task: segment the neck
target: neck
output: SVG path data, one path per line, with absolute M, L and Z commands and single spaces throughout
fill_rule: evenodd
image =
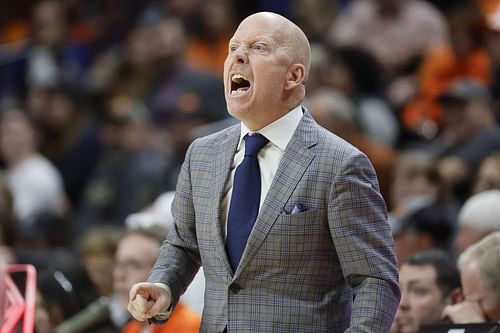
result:
M 34 155 L 36 153 L 33 151 L 19 151 L 14 155 L 6 157 L 6 164 L 7 164 L 9 168 L 13 168 L 19 165 Z
M 264 117 L 256 119 L 255 117 L 248 119 L 241 119 L 242 123 L 251 131 L 254 132 L 258 131 L 272 123 L 283 117 L 294 109 L 297 105 L 284 109 L 278 110 L 274 112 L 267 112 L 265 111 L 261 113 Z

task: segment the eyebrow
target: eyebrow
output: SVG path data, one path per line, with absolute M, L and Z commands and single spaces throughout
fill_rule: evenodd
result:
M 232 38 L 230 39 L 228 44 L 239 43 L 246 43 L 250 45 L 257 42 L 264 42 L 270 44 L 276 41 L 277 40 L 271 37 L 260 35 L 258 35 L 253 37 L 248 41 L 242 41 L 236 38 Z

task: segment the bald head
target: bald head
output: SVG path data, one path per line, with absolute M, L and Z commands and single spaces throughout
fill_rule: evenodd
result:
M 274 34 L 276 39 L 281 43 L 283 47 L 287 48 L 292 61 L 293 62 L 303 64 L 306 70 L 305 76 L 308 77 L 311 59 L 311 50 L 309 41 L 304 32 L 294 23 L 285 17 L 275 13 L 269 12 L 259 12 L 246 17 L 240 24 L 240 26 L 248 23 L 252 21 L 264 21 L 274 28 Z

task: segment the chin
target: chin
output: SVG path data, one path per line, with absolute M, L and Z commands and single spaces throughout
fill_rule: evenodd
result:
M 239 105 L 228 105 L 228 111 L 230 115 L 240 120 L 243 120 L 246 116 L 248 114 L 248 110 L 246 107 Z

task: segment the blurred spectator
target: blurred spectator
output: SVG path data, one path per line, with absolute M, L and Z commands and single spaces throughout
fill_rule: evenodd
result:
M 491 91 L 493 98 L 493 107 L 496 112 L 497 119 L 500 123 L 500 2 L 493 0 L 482 0 L 486 17 L 486 28 L 484 32 L 484 37 L 485 47 L 491 59 L 491 79 L 492 77 Z
M 451 242 L 453 238 L 455 229 L 453 221 L 447 208 L 437 203 L 431 203 L 412 212 L 401 221 L 401 224 L 395 232 L 394 236 L 397 258 L 399 263 L 406 262 L 408 257 L 425 250 L 436 249 L 451 253 Z
M 198 33 L 189 40 L 186 52 L 187 62 L 192 69 L 210 72 L 219 77 L 222 78 L 224 62 L 227 55 L 227 46 L 230 38 L 235 27 L 235 14 L 233 4 L 230 0 L 213 0 L 208 2 L 204 1 L 200 3 L 201 21 L 201 27 Z
M 478 323 L 492 321 L 500 321 L 500 232 L 495 232 L 470 246 L 460 255 L 458 264 L 460 269 L 463 291 L 465 299 L 463 302 L 453 305 L 447 306 L 443 312 L 443 316 L 455 323 Z
M 90 229 L 86 232 L 78 239 L 77 252 L 79 258 L 86 270 L 91 280 L 96 287 L 101 296 L 111 296 L 113 289 L 113 272 L 115 252 L 122 234 L 122 228 L 106 227 L 101 227 L 97 226 Z
M 465 200 L 469 195 L 474 172 L 482 160 L 495 151 L 500 150 L 500 126 L 496 121 L 491 105 L 491 95 L 485 87 L 473 81 L 464 80 L 456 82 L 451 88 L 438 98 L 443 110 L 443 127 L 441 132 L 431 143 L 428 149 L 433 152 L 440 158 L 438 165 L 441 174 L 444 180 L 452 190 L 454 196 L 461 201 Z
M 112 53 L 107 56 L 96 61 L 93 71 L 92 84 L 94 88 L 104 94 L 108 93 L 113 94 L 121 94 L 131 97 L 129 98 L 145 99 L 149 93 L 158 73 L 154 67 L 154 60 L 153 45 L 154 37 L 151 31 L 151 23 L 145 24 L 136 27 L 130 31 L 124 43 L 123 54 L 118 53 L 114 54 Z M 172 30 L 172 38 L 175 38 L 176 32 Z
M 36 216 L 32 218 L 29 225 L 21 224 L 18 225 L 17 230 L 18 235 L 17 238 L 16 247 L 20 249 L 32 249 L 36 251 L 41 251 L 59 248 L 69 248 L 72 244 L 72 239 L 70 233 L 70 226 L 66 218 L 52 212 L 42 212 Z M 50 261 L 50 257 L 45 259 Z
M 463 252 L 466 248 L 479 241 L 484 237 L 489 234 L 500 230 L 500 225 L 498 218 L 500 215 L 500 190 L 489 190 L 472 196 L 467 200 L 459 211 L 458 220 L 458 233 L 456 237 L 454 245 L 458 253 Z
M 332 22 L 335 20 L 338 9 L 338 1 L 322 0 L 311 1 L 307 0 L 293 0 L 291 3 L 291 15 L 298 26 L 300 26 L 310 41 L 316 43 L 324 43 Z
M 85 190 L 84 195 L 73 220 L 74 233 L 79 234 L 96 225 L 112 225 L 121 226 L 128 215 L 144 208 L 166 189 L 167 185 L 166 180 L 171 172 L 171 163 L 168 156 L 154 148 L 149 141 L 149 133 L 151 126 L 149 111 L 141 102 L 124 96 L 115 96 L 110 98 L 108 108 L 102 128 L 101 137 L 104 150 Z
M 116 265 L 114 271 L 114 302 L 112 302 L 112 317 L 116 325 L 122 328 L 120 332 L 125 333 L 138 333 L 143 332 L 144 327 L 148 327 L 146 323 L 133 320 L 127 323 L 130 317 L 126 309 L 128 304 L 130 287 L 134 284 L 145 280 L 156 259 L 156 254 L 165 237 L 165 229 L 157 226 L 146 229 L 131 229 L 122 239 L 119 244 L 116 254 Z M 151 330 L 152 333 L 198 332 L 201 324 L 201 317 L 187 306 L 180 302 L 166 323 L 159 325 L 155 325 Z
M 443 128 L 436 140 L 438 145 L 437 154 L 440 157 L 452 155 L 460 157 L 466 164 L 469 168 L 476 168 L 482 160 L 492 152 L 500 149 L 500 127 L 497 123 L 491 105 L 491 96 L 488 90 L 484 86 L 474 81 L 463 80 L 465 81 L 458 81 L 449 88 L 446 92 L 439 96 L 438 100 L 443 109 Z
M 204 1 L 200 0 L 162 0 L 160 1 L 164 8 L 168 17 L 176 18 L 180 20 L 185 28 L 188 37 L 193 37 L 191 36 L 196 35 L 201 27 L 201 13 L 200 9 L 203 5 Z
M 180 20 L 173 18 L 160 18 L 140 24 L 131 34 L 126 61 L 120 66 L 116 77 L 109 89 L 113 92 L 127 96 L 132 96 L 144 102 L 148 107 L 154 126 L 154 131 L 163 136 L 161 143 L 164 147 L 173 151 L 179 168 L 184 158 L 186 149 L 191 140 L 188 134 L 195 127 L 228 117 L 224 100 L 222 80 L 212 74 L 192 69 L 186 62 L 185 52 L 188 41 L 185 31 Z
M 13 247 L 15 254 L 17 263 L 34 265 L 39 270 L 56 269 L 77 263 L 78 259 L 71 248 L 72 240 L 72 236 L 70 232 L 70 226 L 67 219 L 50 212 L 43 212 L 34 217 L 29 225 L 18 224 L 16 241 Z
M 435 46 L 426 53 L 418 69 L 416 87 L 416 93 L 401 112 L 401 120 L 406 130 L 426 139 L 432 139 L 437 133 L 442 124 L 442 111 L 436 99 L 450 88 L 457 80 L 474 80 L 488 88 L 491 80 L 491 60 L 481 41 L 481 31 L 484 25 L 482 14 L 472 1 L 465 1 L 459 3 L 451 9 L 447 16 L 450 33 L 450 42 Z
M 455 262 L 447 253 L 437 250 L 429 250 L 416 253 L 404 261 L 400 269 L 400 284 L 402 295 L 401 299 L 391 331 L 391 333 L 419 333 L 421 325 L 438 324 L 444 322 L 441 315 L 446 305 L 452 305 L 462 301 L 460 274 Z
M 391 147 L 378 142 L 369 138 L 359 130 L 353 105 L 348 98 L 341 93 L 332 89 L 322 88 L 311 95 L 307 102 L 311 113 L 317 122 L 328 130 L 336 134 L 352 144 L 362 151 L 368 156 L 376 171 L 380 185 L 381 192 L 384 197 L 388 199 L 392 171 L 395 160 L 395 152 Z
M 151 110 L 156 127 L 165 129 L 169 135 L 169 144 L 174 148 L 179 164 L 184 158 L 187 147 L 191 141 L 188 134 L 191 129 L 201 125 L 228 117 L 223 92 L 222 80 L 211 74 L 191 69 L 185 62 L 184 54 L 187 41 L 185 33 L 179 21 L 174 19 L 168 19 L 162 21 L 153 27 L 151 32 L 155 38 L 154 47 L 152 51 L 155 56 L 154 67 L 158 74 L 157 79 L 151 90 L 151 95 L 147 102 Z
M 83 75 L 90 62 L 88 46 L 71 41 L 68 37 L 68 23 L 62 0 L 44 0 L 36 3 L 33 8 L 31 22 L 33 35 L 30 42 L 26 43 L 26 47 L 16 54 L 11 56 L 12 60 L 3 68 L 3 75 L 2 97 L 13 97 L 21 100 L 27 95 L 27 90 L 33 87 L 52 85 L 62 82 L 69 85 L 77 86 L 81 85 Z
M 420 56 L 430 48 L 445 41 L 447 37 L 445 19 L 437 9 L 426 1 L 420 0 L 352 0 L 348 4 L 346 9 L 333 25 L 330 32 L 330 38 L 336 45 L 354 45 L 363 47 L 371 51 L 384 67 L 387 73 L 391 76 L 398 73 L 415 58 Z
M 37 152 L 37 142 L 36 131 L 32 122 L 26 114 L 19 110 L 12 109 L 3 112 L 0 121 L 0 150 L 6 164 L 6 182 L 13 196 L 15 213 L 21 223 L 27 224 L 40 213 L 47 211 L 60 213 L 64 212 L 65 197 L 62 178 L 54 165 Z
M 399 126 L 397 119 L 385 101 L 383 95 L 382 69 L 377 61 L 369 52 L 357 47 L 344 46 L 332 49 L 329 69 L 325 71 L 324 83 L 340 91 L 353 101 L 355 108 L 356 121 L 362 131 L 370 138 L 379 142 L 390 146 L 394 146 L 398 138 Z
M 400 152 L 396 159 L 390 192 L 390 196 L 388 200 L 392 208 L 389 212 L 389 220 L 393 228 L 393 232 L 397 233 L 402 224 L 403 219 L 419 209 L 434 203 L 447 204 L 447 190 L 443 183 L 440 175 L 437 170 L 435 160 L 431 154 L 424 150 L 408 150 Z
M 472 194 L 476 194 L 482 192 L 495 189 L 500 190 L 500 149 L 490 155 L 485 159 L 481 163 L 479 167 L 473 187 Z
M 40 132 L 39 140 L 41 153 L 52 161 L 61 173 L 64 182 L 65 190 L 72 206 L 78 205 L 84 188 L 88 181 L 91 173 L 95 167 L 101 150 L 101 146 L 98 139 L 98 126 L 88 108 L 82 94 L 67 84 L 58 84 L 53 86 L 36 87 L 30 90 L 28 99 L 29 109 L 29 114 L 33 117 L 39 128 Z
M 43 271 L 39 274 L 37 284 L 37 291 L 35 317 L 35 331 L 38 333 L 51 333 L 57 331 L 59 325 L 63 324 L 67 320 L 77 314 L 99 298 L 98 294 L 82 266 L 76 265 L 68 267 Z M 80 330 L 73 329 L 71 332 L 78 333 L 112 333 L 112 326 L 105 319 L 94 322 L 89 322 L 86 329 Z

